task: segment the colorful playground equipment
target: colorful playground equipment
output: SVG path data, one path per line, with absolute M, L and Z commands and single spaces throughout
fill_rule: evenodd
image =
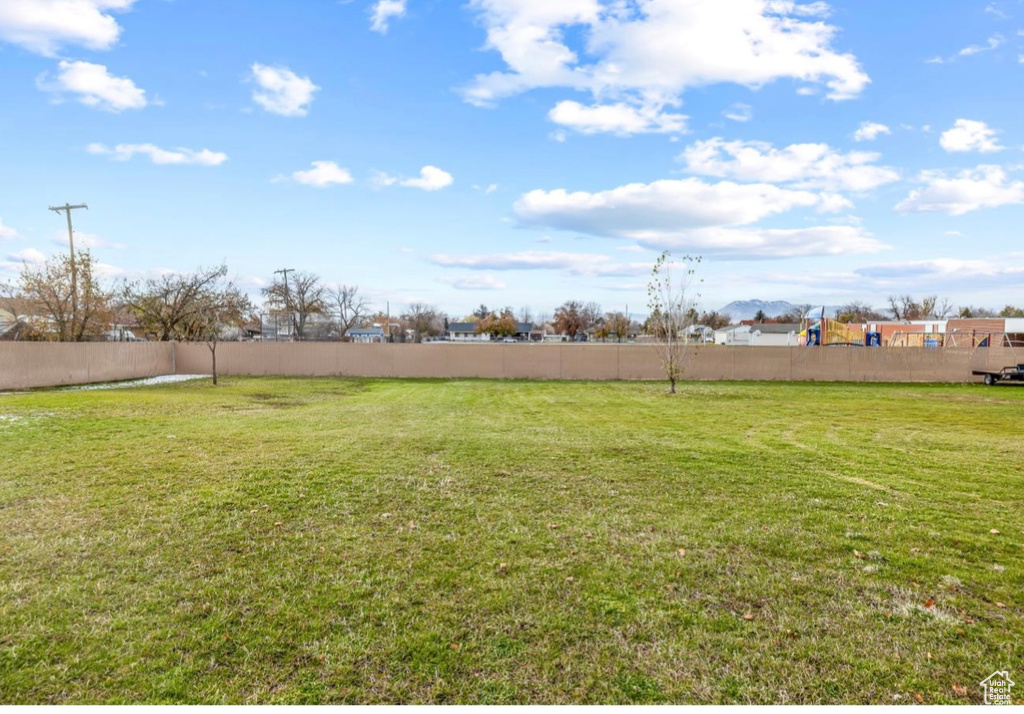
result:
M 802 329 L 800 333 L 800 344 L 808 346 L 881 346 L 881 333 L 865 331 L 862 326 L 842 323 L 823 316 L 804 318 Z

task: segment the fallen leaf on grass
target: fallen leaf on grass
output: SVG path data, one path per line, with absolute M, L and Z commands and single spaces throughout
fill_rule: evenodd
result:
M 855 557 L 859 559 L 865 560 L 869 557 L 867 555 L 855 549 L 853 553 Z
M 1007 607 L 1004 603 L 998 602 L 996 602 L 995 605 L 997 608 L 1004 609 Z
M 955 695 L 963 697 L 968 695 L 968 689 L 964 686 L 956 684 L 952 684 L 952 689 Z
M 283 522 L 275 522 L 274 525 L 275 527 L 279 527 L 283 526 Z
M 573 576 L 569 576 L 564 580 L 568 583 L 570 583 L 574 582 L 574 578 Z
M 919 704 L 923 704 L 924 700 L 923 696 L 919 693 L 915 692 L 913 695 L 914 700 Z
M 452 650 L 456 650 L 456 651 L 461 649 L 461 645 L 458 643 L 452 643 L 450 647 Z
M 990 534 L 996 535 L 1000 534 L 1000 531 L 996 529 L 991 529 L 990 532 Z
M 934 599 L 928 598 L 930 599 L 925 600 L 924 605 L 925 608 L 930 609 L 934 609 L 935 607 L 935 603 Z
M 750 613 L 743 615 L 743 619 L 746 621 L 752 621 L 755 619 L 755 615 L 751 613 Z
M 681 556 L 685 556 L 686 554 L 686 550 L 685 548 L 681 548 L 678 550 L 678 554 Z

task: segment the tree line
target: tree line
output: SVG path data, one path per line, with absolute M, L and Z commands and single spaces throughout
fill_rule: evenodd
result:
M 622 311 L 603 311 L 599 303 L 569 299 L 551 313 L 533 314 L 529 308 L 490 308 L 483 304 L 466 316 L 447 315 L 431 304 L 415 302 L 392 314 L 371 308 L 370 301 L 353 285 L 330 285 L 312 271 L 290 271 L 277 275 L 259 292 L 263 304 L 255 304 L 229 275 L 227 265 L 200 267 L 188 273 L 165 273 L 137 280 L 122 280 L 106 286 L 98 277 L 96 262 L 88 249 L 76 252 L 75 280 L 69 254 L 58 254 L 38 266 L 25 265 L 16 281 L 0 285 L 0 307 L 18 318 L 4 337 L 21 340 L 82 341 L 110 337 L 111 326 L 125 326 L 141 337 L 161 341 L 213 341 L 242 339 L 260 334 L 268 316 L 289 340 L 343 340 L 353 328 L 379 324 L 390 342 L 417 342 L 446 334 L 452 322 L 473 323 L 475 332 L 499 338 L 516 336 L 523 322 L 573 341 L 584 339 L 621 342 L 642 335 L 666 338 L 664 316 L 654 308 L 641 323 Z M 885 312 L 855 300 L 835 311 L 835 319 L 849 323 L 959 318 L 1024 317 L 1024 310 L 1009 304 L 999 311 L 971 306 L 954 308 L 952 302 L 934 295 L 916 298 L 908 294 L 890 297 Z M 714 311 L 700 311 L 689 303 L 679 324 L 720 329 L 731 323 L 730 316 Z M 799 322 L 811 306 L 797 306 L 791 313 L 770 317 L 759 311 L 754 322 Z

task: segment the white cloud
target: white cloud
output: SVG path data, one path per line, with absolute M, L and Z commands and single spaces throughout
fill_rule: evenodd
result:
M 439 168 L 428 165 L 421 169 L 420 176 L 416 178 L 400 179 L 383 172 L 375 171 L 371 180 L 376 187 L 381 188 L 397 185 L 405 187 L 416 188 L 431 192 L 443 189 L 453 184 L 454 180 L 451 174 Z
M 377 0 L 371 8 L 371 29 L 382 34 L 386 34 L 389 28 L 390 19 L 403 17 L 406 13 L 406 0 Z
M 1024 203 L 1024 181 L 1009 181 L 1006 173 L 1001 167 L 992 165 L 980 165 L 976 169 L 963 171 L 951 178 L 941 171 L 923 171 L 919 179 L 926 185 L 921 189 L 912 191 L 909 196 L 894 208 L 899 213 L 925 212 L 943 212 L 953 216 L 959 216 L 976 210 Z
M 683 180 L 665 180 L 647 184 L 632 184 L 599 193 L 536 190 L 526 194 L 515 204 L 515 213 L 524 225 L 572 231 L 593 236 L 627 239 L 652 249 L 690 250 L 737 259 L 826 255 L 877 251 L 885 247 L 857 226 L 826 226 L 798 229 L 772 229 L 744 227 L 766 218 L 800 208 L 835 210 L 850 207 L 847 200 L 833 195 L 787 189 L 768 184 L 708 183 L 692 178 Z
M 136 155 L 148 156 L 152 163 L 159 165 L 186 165 L 219 166 L 228 160 L 228 156 L 224 153 L 211 151 L 207 149 L 195 150 L 181 147 L 171 150 L 163 149 L 153 144 L 119 144 L 111 148 L 99 143 L 92 143 L 85 148 L 88 153 L 96 155 L 107 155 L 118 161 L 128 161 Z
M 0 220 L 0 240 L 17 240 L 22 238 L 16 230 L 4 224 L 1 218 Z
M 503 290 L 507 288 L 507 284 L 491 275 L 485 274 L 486 275 L 474 276 L 456 277 L 442 278 L 441 282 L 451 285 L 454 288 L 460 290 Z
M 94 234 L 90 234 L 75 230 L 74 235 L 75 245 L 76 249 L 105 249 L 120 250 L 125 247 L 123 244 L 107 241 Z M 56 230 L 49 243 L 62 248 L 66 248 L 68 244 L 68 238 L 65 230 Z
M 490 270 L 501 271 L 524 270 L 556 270 L 575 276 L 598 277 L 615 277 L 649 275 L 653 266 L 653 262 L 634 263 L 616 263 L 607 255 L 594 254 L 539 251 L 526 251 L 522 252 L 485 255 L 469 255 L 459 256 L 444 254 L 434 255 L 429 259 L 432 263 L 446 267 L 457 267 L 472 270 Z
M 955 54 L 949 57 L 936 56 L 926 60 L 926 63 L 935 64 L 943 64 L 954 61 L 961 57 L 967 57 L 986 52 L 993 51 L 1005 44 L 1005 37 L 998 33 L 988 38 L 985 45 L 970 45 L 961 49 Z
M 742 123 L 748 122 L 752 119 L 753 115 L 751 106 L 743 103 L 736 103 L 722 113 L 724 117 L 730 120 Z
M 811 192 L 790 190 L 767 184 L 740 184 L 729 182 L 710 184 L 695 178 L 678 180 L 662 180 L 647 184 L 636 183 L 597 193 L 579 192 L 534 190 L 522 196 L 515 205 L 516 216 L 526 225 L 547 227 L 605 236 L 633 237 L 649 231 L 673 230 L 718 225 L 744 225 L 800 207 L 813 208 L 821 202 L 819 195 Z
M 971 45 L 963 48 L 956 54 L 959 56 L 971 56 L 983 52 L 992 51 L 998 48 L 1004 44 L 1005 38 L 1001 35 L 997 34 L 987 39 L 986 45 Z
M 776 0 L 646 0 L 634 3 L 610 0 L 471 0 L 487 31 L 486 48 L 500 53 L 507 70 L 477 76 L 463 92 L 467 101 L 486 107 L 503 98 L 538 88 L 563 88 L 591 93 L 603 105 L 642 107 L 652 113 L 667 105 L 678 105 L 684 92 L 691 88 L 729 82 L 755 88 L 782 79 L 825 85 L 828 97 L 837 101 L 857 96 L 870 81 L 852 54 L 839 53 L 831 47 L 837 29 L 821 20 L 829 8 L 823 2 L 801 3 Z M 581 47 L 572 46 L 568 37 L 584 37 Z M 612 125 L 621 131 L 621 122 Z
M 797 144 L 778 149 L 766 142 L 726 141 L 720 137 L 698 142 L 687 148 L 679 158 L 685 163 L 687 171 L 699 175 L 773 183 L 792 183 L 799 188 L 826 189 L 832 191 L 867 191 L 898 180 L 900 175 L 894 169 L 873 165 L 880 158 L 877 153 L 858 151 L 843 153 L 824 144 Z
M 863 122 L 854 134 L 854 140 L 858 142 L 875 140 L 878 136 L 883 134 L 888 135 L 892 133 L 890 128 L 886 125 L 874 122 Z
M 682 253 L 695 253 L 737 260 L 753 260 L 821 256 L 836 256 L 860 253 L 875 253 L 889 248 L 858 226 L 827 225 L 796 229 L 732 228 L 715 227 L 675 232 L 653 232 L 648 236 L 637 239 L 640 245 L 653 250 L 669 250 Z
M 45 73 L 36 81 L 39 89 L 60 95 L 66 93 L 77 95 L 77 100 L 84 105 L 117 113 L 127 109 L 140 109 L 146 107 L 148 103 L 145 91 L 135 85 L 133 81 L 126 77 L 116 77 L 110 74 L 106 66 L 82 61 L 60 61 L 58 65 L 58 75 L 52 82 Z
M 1001 284 L 1019 285 L 1024 277 L 1024 265 L 1008 263 L 1006 259 L 1012 256 L 996 256 L 983 259 L 970 259 L 942 258 L 881 264 L 858 269 L 854 272 L 858 275 L 874 279 L 881 283 L 906 285 L 909 280 L 915 284 L 942 285 L 948 290 L 952 286 L 962 285 L 975 288 L 979 285 L 991 286 Z
M 307 77 L 300 77 L 286 67 L 272 67 L 256 63 L 251 66 L 252 78 L 259 86 L 261 90 L 254 91 L 252 97 L 254 101 L 268 112 L 289 117 L 306 116 L 315 94 L 320 88 Z
M 446 254 L 437 254 L 430 257 L 430 262 L 445 267 L 454 267 L 475 270 L 495 270 L 499 271 L 518 270 L 563 270 L 576 274 L 592 274 L 601 268 L 606 267 L 612 262 L 606 255 L 541 251 L 523 251 L 523 252 L 488 255 L 478 255 L 458 256 Z
M 549 113 L 549 119 L 553 122 L 584 134 L 610 133 L 621 136 L 628 136 L 641 133 L 678 133 L 686 131 L 687 116 L 663 112 L 660 106 L 635 106 L 625 102 L 585 106 L 577 102 L 567 100 L 558 103 Z
M 45 263 L 47 256 L 36 248 L 27 248 L 20 251 L 7 255 L 8 260 L 18 264 L 26 264 L 30 266 L 39 266 Z
M 69 45 L 81 46 L 93 50 L 107 50 L 118 40 L 121 28 L 110 13 L 129 10 L 136 0 L 3 0 L 0 4 L 0 40 L 21 46 L 33 52 L 47 56 L 54 56 L 62 46 Z
M 337 185 L 344 185 L 353 183 L 354 179 L 348 169 L 342 168 L 332 161 L 313 161 L 311 169 L 304 171 L 296 171 L 291 175 L 291 179 L 301 184 L 321 188 Z M 285 177 L 277 177 L 275 181 L 287 180 Z
M 983 153 L 989 153 L 1001 151 L 1005 148 L 1000 146 L 996 137 L 998 132 L 988 126 L 985 122 L 972 120 L 958 119 L 952 128 L 944 132 L 940 138 L 940 145 L 949 153 L 977 151 Z

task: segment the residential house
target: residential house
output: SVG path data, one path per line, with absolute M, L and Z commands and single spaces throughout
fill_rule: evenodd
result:
M 748 345 L 753 346 L 797 346 L 799 342 L 799 334 L 802 326 L 798 323 L 756 323 L 751 325 L 748 337 Z
M 380 325 L 374 325 L 370 327 L 355 327 L 350 329 L 346 332 L 346 336 L 352 343 L 365 344 L 384 343 L 386 340 L 386 333 Z
M 751 325 L 738 324 L 729 326 L 715 331 L 714 336 L 714 341 L 716 345 L 724 345 L 728 346 L 737 345 L 741 345 L 746 346 L 750 344 Z

